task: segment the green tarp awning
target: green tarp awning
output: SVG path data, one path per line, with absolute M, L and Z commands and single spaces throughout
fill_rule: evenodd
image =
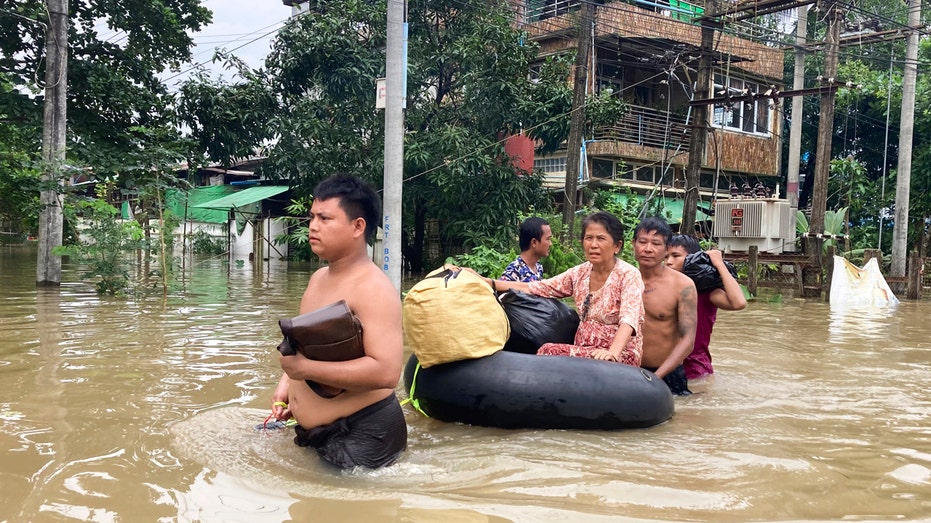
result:
M 194 205 L 193 207 L 198 208 L 222 210 L 226 210 L 243 207 L 271 197 L 284 192 L 290 188 L 286 186 L 258 186 L 239 191 L 213 200 Z
M 184 220 L 188 220 L 208 223 L 221 224 L 227 223 L 229 219 L 228 210 L 216 210 L 205 208 L 195 208 L 197 205 L 215 200 L 233 193 L 234 189 L 228 185 L 218 185 L 214 186 L 201 186 L 192 188 L 186 191 L 171 189 L 166 192 L 166 202 L 170 210 L 177 216 Z

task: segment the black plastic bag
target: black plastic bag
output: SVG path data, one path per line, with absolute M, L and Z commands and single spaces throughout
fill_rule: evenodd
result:
M 694 282 L 698 293 L 706 292 L 723 287 L 723 283 L 717 269 L 713 265 L 707 253 L 703 251 L 686 255 L 683 266 L 683 273 L 690 277 Z M 736 271 L 732 263 L 725 261 L 724 263 L 731 275 L 736 279 L 737 275 Z
M 509 291 L 498 296 L 508 318 L 511 334 L 503 350 L 528 354 L 534 354 L 540 346 L 546 343 L 573 343 L 580 319 L 576 311 L 557 299 L 537 296 L 517 291 Z

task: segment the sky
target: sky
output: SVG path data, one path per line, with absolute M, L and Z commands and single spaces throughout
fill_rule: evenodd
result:
M 230 72 L 223 70 L 219 64 L 212 64 L 211 59 L 217 47 L 225 48 L 254 68 L 262 66 L 264 59 L 270 51 L 271 41 L 275 33 L 291 15 L 291 8 L 282 4 L 281 0 L 203 0 L 202 5 L 213 12 L 213 22 L 200 32 L 192 35 L 196 46 L 192 51 L 194 63 L 204 64 L 214 77 L 221 75 L 227 79 L 231 78 Z M 189 65 L 181 68 L 181 74 L 173 72 L 162 76 L 168 80 L 169 86 L 187 77 L 193 66 Z

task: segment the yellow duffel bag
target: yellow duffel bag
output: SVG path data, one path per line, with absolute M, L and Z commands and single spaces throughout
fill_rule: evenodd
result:
M 445 266 L 432 272 L 410 289 L 403 302 L 403 328 L 406 341 L 424 368 L 438 364 L 486 356 L 501 350 L 507 341 L 510 333 L 509 323 L 503 308 L 498 301 L 492 288 L 476 274 L 450 266 Z

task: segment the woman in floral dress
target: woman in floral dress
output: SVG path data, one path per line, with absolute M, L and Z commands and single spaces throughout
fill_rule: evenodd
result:
M 486 280 L 498 291 L 515 290 L 546 297 L 560 298 L 572 296 L 581 320 L 573 344 L 546 343 L 540 348 L 536 354 L 584 357 L 639 366 L 642 354 L 642 339 L 641 328 L 644 316 L 642 299 L 643 285 L 639 270 L 617 257 L 623 246 L 624 227 L 613 214 L 601 211 L 588 216 L 583 220 L 581 241 L 587 261 L 552 278 L 530 283 Z

